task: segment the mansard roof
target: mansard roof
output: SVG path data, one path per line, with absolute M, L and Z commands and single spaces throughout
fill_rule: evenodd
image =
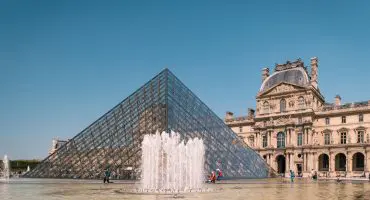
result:
M 260 91 L 261 92 L 263 92 L 275 86 L 280 83 L 285 82 L 304 87 L 309 86 L 310 82 L 310 78 L 305 67 L 304 66 L 303 62 L 299 59 L 297 61 L 293 62 L 292 63 L 288 61 L 286 64 L 276 64 L 275 71 L 274 73 L 264 80 L 261 86 Z

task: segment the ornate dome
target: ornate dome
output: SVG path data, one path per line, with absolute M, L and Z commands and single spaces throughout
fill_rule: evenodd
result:
M 304 87 L 309 85 L 310 81 L 309 82 L 309 77 L 306 71 L 303 67 L 298 67 L 294 68 L 286 69 L 284 70 L 275 72 L 264 80 L 261 86 L 260 91 L 261 92 L 263 92 L 273 87 L 278 84 L 283 82 L 290 83 L 296 85 L 302 86 Z

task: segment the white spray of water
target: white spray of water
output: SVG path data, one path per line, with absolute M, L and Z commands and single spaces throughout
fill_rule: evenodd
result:
M 3 173 L 3 177 L 5 180 L 9 180 L 10 174 L 10 163 L 8 158 L 7 155 L 4 155 L 3 164 L 3 170 L 2 175 Z
M 142 165 L 141 169 L 142 173 L 141 182 L 142 190 L 152 192 L 177 192 L 197 190 L 201 189 L 204 181 L 204 160 L 205 148 L 202 139 L 197 138 L 191 139 L 184 145 L 184 141 L 180 141 L 180 134 L 171 131 L 171 135 L 165 132 L 161 134 L 158 132 L 155 134 L 149 135 L 145 135 L 142 144 Z

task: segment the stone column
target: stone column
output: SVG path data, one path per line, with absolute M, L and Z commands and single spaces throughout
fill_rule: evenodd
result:
M 312 169 L 316 170 L 317 172 L 315 165 L 315 153 L 312 153 L 311 158 L 311 162 L 312 160 L 311 165 Z
M 367 156 L 368 153 L 365 149 L 365 154 L 364 167 L 364 171 L 367 172 L 369 171 L 368 162 L 368 154 Z
M 271 131 L 268 131 L 268 146 L 272 146 L 271 143 Z
M 289 135 L 287 130 L 286 129 L 285 136 L 286 134 L 285 146 L 289 145 Z
M 330 164 L 329 162 L 331 170 L 331 171 L 335 172 L 335 157 L 334 153 L 330 153 Z
M 307 157 L 306 162 L 306 170 L 307 172 L 310 171 L 310 157 L 311 157 L 309 153 L 306 153 Z
M 269 153 L 268 155 L 269 159 L 269 165 L 273 168 L 275 167 L 273 166 L 272 165 L 271 159 L 272 155 Z
M 306 160 L 307 158 L 306 153 L 303 153 L 303 164 L 302 171 L 305 172 L 306 170 Z
M 318 171 L 319 167 L 318 169 L 318 158 L 317 153 L 314 153 L 313 156 L 313 169 L 314 167 L 315 171 Z
M 285 155 L 286 157 L 285 161 L 286 159 L 285 167 L 286 165 L 285 169 L 286 167 L 285 172 L 286 173 L 290 172 L 289 171 L 289 167 L 290 161 L 289 153 L 288 153 Z
M 308 128 L 304 129 L 306 130 L 307 139 L 306 143 L 307 145 L 311 143 L 309 143 L 310 136 L 309 138 L 309 133 Z
M 294 161 L 295 159 L 294 154 L 291 154 L 290 159 L 291 157 L 290 164 L 290 169 L 291 169 L 296 172 L 295 168 L 294 167 Z
M 308 145 L 309 144 L 309 140 L 310 136 L 308 130 L 308 128 L 305 128 L 306 136 L 307 136 L 306 139 L 306 144 Z
M 335 172 L 335 155 L 331 152 L 328 154 L 330 155 L 329 160 L 330 158 L 329 164 L 330 172 Z
M 347 173 L 350 174 L 351 174 L 352 170 L 352 162 L 353 164 L 352 160 L 352 156 L 351 158 L 348 152 L 346 156 L 347 157 L 346 170 Z

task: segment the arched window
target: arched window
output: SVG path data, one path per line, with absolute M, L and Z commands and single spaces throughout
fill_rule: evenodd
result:
M 277 135 L 277 148 L 285 148 L 285 133 L 281 132 L 280 131 Z
M 269 104 L 266 100 L 263 104 L 263 113 L 269 113 Z
M 304 96 L 303 98 L 302 96 L 298 98 L 298 107 L 299 109 L 303 109 L 305 106 L 305 101 Z
M 286 100 L 285 99 L 281 99 L 280 104 L 280 112 L 285 112 L 286 110 Z

